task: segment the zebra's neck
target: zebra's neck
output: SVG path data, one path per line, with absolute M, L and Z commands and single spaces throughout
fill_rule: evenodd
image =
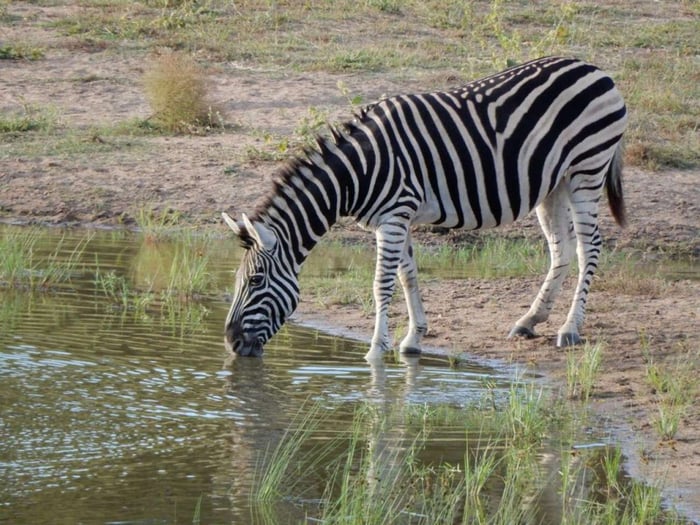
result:
M 353 207 L 357 184 L 357 167 L 351 163 L 343 152 L 343 141 L 339 144 L 337 135 L 334 139 L 319 139 L 319 151 L 310 152 L 305 156 L 295 160 L 275 177 L 273 192 L 258 210 L 255 219 L 261 221 L 274 230 L 281 242 L 283 252 L 297 271 L 313 248 L 338 220 L 342 216 L 346 216 Z

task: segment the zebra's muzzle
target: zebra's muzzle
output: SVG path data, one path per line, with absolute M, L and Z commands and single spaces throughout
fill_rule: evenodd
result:
M 226 331 L 224 340 L 226 349 L 231 353 L 239 356 L 248 357 L 260 357 L 263 353 L 263 343 L 256 337 L 246 337 L 238 324 L 230 324 Z

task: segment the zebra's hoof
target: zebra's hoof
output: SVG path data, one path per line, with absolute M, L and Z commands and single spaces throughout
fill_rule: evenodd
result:
M 574 346 L 582 344 L 582 340 L 578 333 L 559 333 L 557 339 L 557 347 L 561 348 L 566 347 Z
M 535 332 L 525 327 L 516 325 L 509 333 L 508 338 L 521 337 L 528 339 L 532 339 L 536 337 Z

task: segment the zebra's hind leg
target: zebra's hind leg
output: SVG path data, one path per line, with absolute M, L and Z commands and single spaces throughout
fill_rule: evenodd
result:
M 375 328 L 369 352 L 365 355 L 365 359 L 371 361 L 380 359 L 390 347 L 388 327 L 388 309 L 392 297 L 397 275 L 408 233 L 409 221 L 396 216 L 394 219 L 379 226 L 376 231 L 377 256 L 373 290 L 375 306 Z
M 409 318 L 409 325 L 407 334 L 400 344 L 400 352 L 406 354 L 417 354 L 421 353 L 421 341 L 428 328 L 427 321 L 420 296 L 417 278 L 417 269 L 413 255 L 413 250 L 410 232 L 408 232 L 398 272 L 400 282 L 402 286 L 407 306 Z
M 535 325 L 548 319 L 556 298 L 560 291 L 562 283 L 566 276 L 573 255 L 575 234 L 572 226 L 569 205 L 568 187 L 566 183 L 562 183 L 535 209 L 544 234 L 547 240 L 550 254 L 550 267 L 546 278 L 528 312 L 518 320 L 510 333 L 509 337 L 520 336 L 531 338 L 535 337 Z
M 598 265 L 601 246 L 601 239 L 598 223 L 598 207 L 601 190 L 605 178 L 600 174 L 596 176 L 577 175 L 572 179 L 571 202 L 571 208 L 573 215 L 573 224 L 577 238 L 578 276 L 578 282 L 572 303 L 565 324 L 558 330 L 557 347 L 563 347 L 575 345 L 582 343 L 579 333 L 584 318 L 587 298 L 591 282 Z

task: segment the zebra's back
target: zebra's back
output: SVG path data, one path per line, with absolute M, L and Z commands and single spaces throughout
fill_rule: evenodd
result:
M 412 222 L 472 229 L 493 227 L 522 218 L 552 192 L 562 178 L 604 169 L 624 130 L 626 119 L 625 105 L 611 78 L 594 66 L 573 58 L 549 57 L 532 61 L 451 91 L 395 96 L 378 102 L 363 113 L 360 124 L 374 138 L 374 156 L 391 166 L 391 171 L 378 170 L 370 183 L 378 187 L 392 176 L 404 175 L 404 189 L 418 202 Z M 375 199 L 375 206 L 364 213 L 375 218 L 382 216 L 381 205 L 388 210 L 397 204 L 388 199 Z

